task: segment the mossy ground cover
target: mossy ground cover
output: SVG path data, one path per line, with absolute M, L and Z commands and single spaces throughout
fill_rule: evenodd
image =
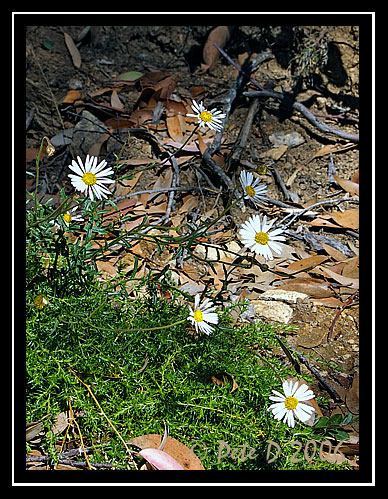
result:
M 55 460 L 64 437 L 50 431 L 54 416 L 69 409 L 69 399 L 79 427 L 72 436 L 70 444 L 79 446 L 80 432 L 85 446 L 92 449 L 91 463 L 109 462 L 117 469 L 128 469 L 125 447 L 101 412 L 100 407 L 126 443 L 135 436 L 152 433 L 163 433 L 163 421 L 169 426 L 169 435 L 196 451 L 206 469 L 226 470 L 305 469 L 344 469 L 319 458 L 319 442 L 313 459 L 310 463 L 304 455 L 304 446 L 297 456 L 298 462 L 291 458 L 298 449 L 292 441 L 297 440 L 303 444 L 318 438 L 311 427 L 297 423 L 294 429 L 274 419 L 267 409 L 271 402 L 268 398 L 273 388 L 281 390 L 281 380 L 294 375 L 292 368 L 286 366 L 270 353 L 275 344 L 276 327 L 263 324 L 232 326 L 229 307 L 220 308 L 220 323 L 210 336 L 196 334 L 186 319 L 188 315 L 187 298 L 172 290 L 168 300 L 151 275 L 142 285 L 147 291 L 135 299 L 130 299 L 118 280 L 110 284 L 96 281 L 84 294 L 53 296 L 49 286 L 41 285 L 40 291 L 50 302 L 40 311 L 31 305 L 35 296 L 33 291 L 27 293 L 26 373 L 27 377 L 27 421 L 35 421 L 49 414 L 45 424 L 47 431 L 40 445 Z M 268 440 L 277 443 L 282 451 L 273 462 L 276 449 L 273 445 L 268 454 Z

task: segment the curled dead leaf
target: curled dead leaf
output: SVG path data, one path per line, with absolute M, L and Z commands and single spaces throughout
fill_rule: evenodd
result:
M 216 63 L 220 55 L 220 53 L 213 43 L 216 43 L 221 49 L 225 46 L 230 37 L 230 32 L 228 26 L 218 26 L 212 30 L 209 34 L 203 50 L 203 60 L 205 64 L 201 64 L 201 69 L 204 71 L 212 69 Z
M 238 389 L 238 385 L 234 379 L 231 375 L 225 372 L 221 372 L 211 376 L 209 381 L 213 383 L 221 386 L 226 384 L 227 383 L 232 383 L 232 388 L 230 392 L 231 393 L 232 393 Z
M 63 100 L 62 103 L 73 103 L 81 98 L 81 93 L 77 90 L 69 90 Z
M 310 278 L 297 278 L 291 279 L 287 281 L 278 287 L 278 289 L 282 289 L 304 293 L 314 298 L 325 298 L 333 296 L 333 291 L 328 283 L 320 279 Z
M 177 115 L 178 114 L 174 114 L 171 116 L 167 116 L 166 121 L 166 123 L 169 135 L 170 136 L 172 140 L 182 143 L 184 138 L 184 131 L 186 131 L 182 128 L 185 126 L 185 122 L 182 123 L 181 116 Z
M 65 43 L 70 54 L 74 65 L 76 68 L 80 68 L 81 64 L 81 55 L 72 38 L 68 33 L 64 32 Z
M 164 447 L 163 451 L 169 455 L 174 459 L 186 470 L 203 470 L 205 469 L 199 459 L 190 448 L 173 438 L 168 436 Z M 163 435 L 157 434 L 146 434 L 133 438 L 127 444 L 136 446 L 143 450 L 146 449 L 158 449 L 163 439 Z
M 145 459 L 155 468 L 159 470 L 184 470 L 183 466 L 178 463 L 175 459 L 165 452 L 158 449 L 149 448 L 141 450 L 138 454 Z
M 322 263 L 328 259 L 328 257 L 323 255 L 315 255 L 315 256 L 304 258 L 300 260 L 296 261 L 292 263 L 287 267 L 287 271 L 290 271 L 295 272 L 313 268 L 318 265 Z
M 338 224 L 345 228 L 358 229 L 359 227 L 359 209 L 349 209 L 342 212 L 340 211 L 331 214 L 331 218 Z
M 121 101 L 116 90 L 113 90 L 111 96 L 111 106 L 117 109 L 123 110 L 124 106 Z
M 334 179 L 347 193 L 348 191 L 350 195 L 355 196 L 359 196 L 359 184 L 355 182 L 353 182 L 349 180 L 343 179 L 339 177 L 334 175 Z

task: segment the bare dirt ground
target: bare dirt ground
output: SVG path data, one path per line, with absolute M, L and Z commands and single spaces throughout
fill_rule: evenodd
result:
M 143 128 L 159 140 L 159 146 L 190 133 L 189 125 L 173 134 L 173 126 L 166 120 L 183 113 L 175 111 L 183 103 L 188 113 L 190 100 L 194 98 L 208 106 L 221 108 L 238 75 L 237 69 L 220 54 L 211 68 L 204 68 L 204 47 L 214 26 L 29 26 L 26 33 L 27 73 L 26 90 L 27 148 L 36 152 L 43 134 L 51 138 L 80 122 L 82 113 L 86 111 L 106 125 L 112 134 L 120 134 L 125 144 L 108 137 L 93 150 L 110 161 L 114 161 L 114 152 L 129 161 L 131 171 L 142 169 L 141 158 L 157 159 L 157 148 L 152 140 L 139 134 L 127 141 L 123 125 L 116 127 L 113 121 L 126 120 L 126 127 Z M 358 296 L 355 281 L 358 277 L 358 225 L 354 220 L 341 224 L 329 219 L 328 214 L 358 209 L 358 205 L 345 203 L 336 206 L 324 205 L 316 209 L 316 215 L 290 227 L 297 235 L 287 241 L 290 260 L 275 261 L 278 269 L 304 258 L 322 255 L 327 257 L 327 262 L 301 274 L 305 279 L 294 290 L 307 293 L 308 299 L 293 306 L 294 312 L 289 325 L 299 326 L 297 330 L 284 332 L 283 338 L 312 364 L 342 399 L 341 404 L 334 403 L 326 410 L 359 413 L 357 392 L 359 364 Z M 332 156 L 336 177 L 358 185 L 359 152 L 357 143 L 321 131 L 301 114 L 275 99 L 260 99 L 245 145 L 233 159 L 252 101 L 242 93 L 258 89 L 247 82 L 231 107 L 221 149 L 217 153 L 216 162 L 234 183 L 242 169 L 258 172 L 268 187 L 268 197 L 296 207 L 303 207 L 324 200 L 356 196 L 330 177 L 327 167 Z M 322 121 L 350 134 L 358 134 L 359 62 L 359 31 L 357 26 L 292 26 L 272 27 L 236 26 L 229 29 L 223 48 L 232 60 L 241 66 L 258 54 L 270 50 L 274 57 L 261 64 L 251 77 L 265 89 L 288 94 Z M 86 142 L 89 131 L 83 131 L 83 140 L 59 146 L 54 159 L 44 158 L 41 169 L 41 195 L 54 198 L 62 187 L 71 190 L 67 177 L 67 166 L 75 155 L 91 152 Z M 164 102 L 161 118 L 152 123 L 158 100 L 145 106 L 144 79 L 119 88 L 114 96 L 111 88 L 121 73 L 137 71 L 144 75 L 163 73 L 163 78 L 174 77 L 174 90 L 168 98 L 175 103 L 172 111 Z M 229 292 L 239 295 L 244 290 L 238 284 L 252 278 L 257 286 L 243 295 L 254 302 L 265 291 L 282 284 L 282 279 L 263 280 L 262 275 L 246 275 L 238 274 Z M 196 185 L 199 177 L 192 163 L 205 167 L 200 154 L 194 154 L 188 163 L 181 161 L 181 185 Z M 342 244 L 341 252 L 329 243 L 319 249 L 308 244 L 298 231 L 298 225 L 311 233 L 334 239 Z M 239 224 L 257 211 L 248 205 L 243 209 L 237 206 L 231 213 L 230 226 L 223 226 L 234 235 Z M 142 174 L 134 190 L 150 188 L 167 170 L 157 167 Z M 275 150 L 273 135 L 295 133 L 302 139 L 300 144 Z M 65 42 L 64 32 L 72 37 L 82 59 L 79 70 Z M 202 195 L 202 214 L 215 207 L 215 195 Z M 286 215 L 277 204 L 268 206 L 267 216 L 281 218 Z M 218 188 L 223 187 L 220 178 L 213 172 L 205 170 L 213 185 Z M 178 194 L 175 198 L 175 215 L 189 198 Z M 33 152 L 27 150 L 27 170 L 34 172 Z M 286 185 L 290 198 L 280 188 L 273 166 Z M 224 209 L 222 196 L 217 199 L 215 215 Z M 122 199 L 127 191 L 123 188 L 114 195 Z M 27 188 L 33 188 L 33 182 L 27 176 Z M 195 282 L 194 269 L 190 275 Z M 317 389 L 324 388 L 317 381 Z

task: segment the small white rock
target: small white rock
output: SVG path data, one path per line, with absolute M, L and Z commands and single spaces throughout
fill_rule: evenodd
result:
M 260 318 L 273 322 L 280 322 L 286 324 L 288 324 L 292 317 L 293 313 L 293 309 L 287 304 L 281 301 L 275 301 L 257 300 L 252 302 L 255 312 Z
M 284 145 L 286 145 L 289 147 L 295 147 L 305 142 L 304 137 L 300 133 L 296 132 L 292 132 L 287 134 L 282 132 L 278 132 L 269 136 L 269 139 L 274 146 L 277 147 Z
M 260 300 L 277 301 L 281 301 L 292 304 L 296 304 L 298 301 L 302 301 L 308 299 L 308 295 L 300 292 L 286 290 L 278 289 L 270 290 L 265 291 L 261 296 L 260 294 Z

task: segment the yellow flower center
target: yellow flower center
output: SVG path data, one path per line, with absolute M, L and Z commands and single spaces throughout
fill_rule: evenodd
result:
M 66 223 L 70 223 L 72 219 L 72 217 L 69 213 L 65 213 L 63 216 L 63 218 Z
M 200 311 L 202 310 L 196 309 L 194 313 L 194 318 L 196 322 L 202 322 L 203 320 L 203 313 Z
M 203 122 L 211 122 L 212 120 L 212 114 L 210 112 L 206 111 L 202 111 L 199 117 Z
M 42 310 L 44 307 L 44 306 L 48 304 L 48 300 L 43 296 L 42 295 L 38 295 L 34 300 L 34 304 L 35 306 L 38 310 Z
M 248 196 L 253 197 L 255 196 L 256 192 L 254 188 L 255 187 L 253 187 L 249 185 L 250 186 L 246 186 L 245 189 Z
M 87 172 L 83 174 L 82 179 L 85 184 L 89 186 L 95 185 L 97 181 L 97 178 L 95 174 L 91 172 Z
M 297 398 L 291 396 L 286 398 L 284 403 L 286 408 L 289 410 L 293 410 L 297 407 L 298 403 L 299 403 Z
M 269 237 L 267 233 L 263 232 L 258 232 L 255 236 L 255 240 L 258 244 L 265 245 L 268 243 Z

